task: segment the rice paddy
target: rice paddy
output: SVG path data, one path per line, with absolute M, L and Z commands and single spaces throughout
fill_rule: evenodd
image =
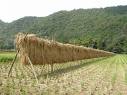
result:
M 30 65 L 24 65 L 18 62 L 15 63 L 10 77 L 7 76 L 10 68 L 10 64 L 0 64 L 0 95 L 127 95 L 127 55 L 113 55 L 115 56 L 108 57 L 96 58 L 83 60 L 79 61 L 71 62 L 60 64 L 55 64 L 54 69 L 51 73 L 51 69 L 50 65 L 38 65 L 34 66 L 34 69 L 36 73 L 38 80 L 39 83 L 37 84 L 36 80 L 30 67 Z
M 5 63 L 10 62 L 14 59 L 15 55 L 15 52 L 0 52 L 0 63 Z

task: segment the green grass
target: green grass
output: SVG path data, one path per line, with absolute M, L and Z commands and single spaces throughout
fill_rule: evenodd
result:
M 15 56 L 15 52 L 0 52 L 0 63 L 5 63 L 9 62 L 13 60 Z
M 127 65 L 126 67 L 127 61 L 127 55 L 122 55 L 122 59 L 123 67 L 125 71 L 125 81 L 127 85 Z

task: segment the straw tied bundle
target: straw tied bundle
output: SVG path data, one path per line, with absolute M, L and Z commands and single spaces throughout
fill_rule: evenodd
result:
M 100 57 L 108 56 L 112 55 L 112 53 L 100 50 L 88 48 L 86 48 L 82 46 L 77 46 L 69 44 L 64 44 L 57 42 L 44 39 L 36 37 L 34 34 L 28 34 L 26 37 L 25 34 L 20 33 L 18 34 L 17 34 L 15 42 L 16 42 L 16 46 L 17 50 L 21 50 L 19 52 L 20 56 L 19 56 L 22 63 L 25 64 L 29 64 L 28 56 L 32 63 L 32 64 L 36 65 L 38 64 L 42 65 L 45 64 L 64 63 L 64 62 L 80 60 L 84 59 Z

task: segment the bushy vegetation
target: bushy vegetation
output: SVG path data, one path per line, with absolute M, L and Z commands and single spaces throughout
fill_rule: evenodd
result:
M 127 36 L 126 38 L 127 32 L 127 6 L 116 6 L 118 7 L 114 7 L 95 9 L 80 9 L 69 11 L 60 11 L 50 15 L 46 17 L 24 17 L 10 23 L 5 23 L 1 21 L 0 22 L 0 48 L 3 49 L 7 49 L 14 48 L 13 39 L 14 41 L 14 35 L 18 33 L 19 32 L 24 32 L 29 31 L 27 32 L 35 33 L 40 36 L 51 39 L 54 38 L 58 41 L 66 43 L 70 43 L 83 45 L 89 47 L 97 48 L 101 49 L 115 52 L 120 53 L 127 53 Z

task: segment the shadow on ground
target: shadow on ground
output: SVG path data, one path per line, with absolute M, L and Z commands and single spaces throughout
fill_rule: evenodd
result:
M 36 77 L 38 77 L 38 78 L 42 77 L 46 78 L 47 76 L 50 77 L 57 76 L 63 73 L 66 73 L 71 71 L 76 70 L 82 67 L 89 65 L 93 63 L 96 63 L 100 61 L 105 60 L 111 57 L 113 56 L 111 56 L 109 57 L 107 57 L 99 58 L 95 60 L 91 60 L 87 62 L 81 61 L 81 63 L 73 66 L 69 66 L 65 68 L 63 68 L 57 69 L 53 71 L 49 71 L 48 73 L 42 73 Z

